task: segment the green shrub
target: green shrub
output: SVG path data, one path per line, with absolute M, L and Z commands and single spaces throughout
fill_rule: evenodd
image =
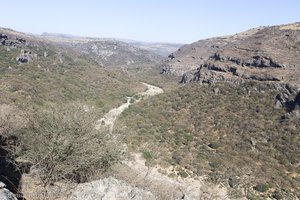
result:
M 188 142 L 192 142 L 194 139 L 194 135 L 191 133 L 186 133 L 184 136 L 187 141 Z
M 123 132 L 129 144 L 135 144 L 135 148 L 142 150 L 145 145 L 151 145 L 156 147 L 156 151 L 164 153 L 157 156 L 155 161 L 159 164 L 168 163 L 172 165 L 191 170 L 195 175 L 200 174 L 207 177 L 210 181 L 230 184 L 234 189 L 244 185 L 249 188 L 259 178 L 266 181 L 272 181 L 278 190 L 286 190 L 293 194 L 298 193 L 291 190 L 299 187 L 299 183 L 292 177 L 283 175 L 282 171 L 297 172 L 297 156 L 299 144 L 298 134 L 293 133 L 300 125 L 300 121 L 292 118 L 286 118 L 284 123 L 279 122 L 280 117 L 286 114 L 284 110 L 274 109 L 274 99 L 278 91 L 269 88 L 273 86 L 255 82 L 251 82 L 236 86 L 224 83 L 217 83 L 222 93 L 217 99 L 206 85 L 188 84 L 169 92 L 142 101 L 134 105 L 126 115 L 122 115 L 118 120 L 118 126 L 123 128 Z M 239 183 L 229 182 L 228 177 L 243 177 L 245 171 L 251 175 L 249 179 L 239 179 Z M 246 92 L 251 90 L 251 95 Z M 257 195 L 266 195 L 262 193 Z
M 269 185 L 264 183 L 262 184 L 258 184 L 253 188 L 257 191 L 260 192 L 264 192 L 268 191 L 269 187 Z
M 253 193 L 249 192 L 248 192 L 246 196 L 247 199 L 252 200 L 262 200 L 259 196 Z
M 213 142 L 208 145 L 208 146 L 213 149 L 218 149 L 220 147 L 220 143 L 217 142 Z
M 143 152 L 143 156 L 147 161 L 151 161 L 155 159 L 155 156 L 152 152 L 146 151 Z
M 187 178 L 189 176 L 187 172 L 183 170 L 181 170 L 177 173 L 180 177 L 185 178 Z
M 216 161 L 214 161 L 208 164 L 214 169 L 212 170 L 214 170 L 218 169 L 220 166 L 220 162 Z

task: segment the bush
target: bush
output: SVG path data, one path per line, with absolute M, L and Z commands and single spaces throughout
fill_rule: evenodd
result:
M 220 146 L 221 145 L 217 142 L 213 142 L 208 145 L 208 146 L 213 149 L 218 149 Z
M 187 178 L 189 176 L 188 173 L 183 170 L 180 170 L 178 173 L 179 176 L 183 178 Z
M 264 183 L 265 184 L 257 184 L 254 188 L 256 191 L 261 192 L 265 192 L 269 189 L 269 185 Z
M 220 162 L 216 161 L 214 161 L 208 164 L 214 169 L 212 170 L 214 170 L 218 169 L 220 166 L 221 165 Z
M 245 185 L 250 186 L 253 192 L 252 184 L 259 180 L 272 181 L 273 188 L 280 191 L 285 190 L 292 194 L 296 193 L 300 183 L 290 176 L 286 176 L 283 171 L 297 172 L 299 141 L 297 131 L 300 124 L 298 119 L 290 116 L 280 120 L 282 116 L 288 116 L 283 109 L 274 109 L 274 99 L 278 91 L 272 89 L 272 85 L 250 82 L 238 86 L 222 83 L 217 85 L 223 93 L 217 99 L 206 85 L 188 84 L 173 91 L 162 94 L 140 102 L 127 111 L 118 119 L 117 126 L 122 129 L 123 135 L 126 135 L 126 140 L 129 145 L 134 144 L 134 148 L 141 150 L 148 144 L 156 147 L 155 152 L 165 152 L 157 154 L 155 162 L 161 165 L 165 163 L 179 167 L 188 169 L 193 172 L 207 177 L 214 182 L 225 182 L 235 189 Z M 228 177 L 243 177 L 246 171 L 252 177 L 248 179 L 241 179 L 236 183 L 232 180 L 228 181 Z M 250 167 L 257 164 L 261 163 L 256 167 Z M 254 194 L 263 196 L 266 194 Z
M 143 157 L 148 161 L 150 161 L 154 160 L 155 157 L 153 153 L 148 151 L 144 151 L 143 153 Z
M 277 200 L 283 199 L 283 195 L 280 193 L 282 192 L 280 192 L 276 190 L 276 191 L 273 192 L 272 197 Z
M 41 111 L 37 111 L 30 121 L 28 128 L 22 130 L 21 141 L 23 141 L 25 146 L 23 157 L 32 161 L 37 168 L 41 179 L 45 185 L 53 183 L 56 181 L 64 179 L 80 182 L 87 181 L 91 175 L 98 171 L 106 171 L 118 157 L 118 148 L 115 140 L 111 138 L 108 132 L 104 132 L 96 131 L 94 127 L 95 115 L 91 112 L 85 112 L 81 105 L 75 104 L 64 106 L 54 106 L 49 109 Z

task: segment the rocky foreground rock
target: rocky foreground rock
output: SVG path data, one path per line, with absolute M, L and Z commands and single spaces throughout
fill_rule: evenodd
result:
M 154 195 L 151 192 L 128 185 L 129 184 L 124 181 L 118 180 L 112 177 L 108 177 L 110 178 L 103 179 L 96 181 L 88 183 L 78 185 L 74 190 L 70 198 L 68 199 L 73 200 L 79 200 L 83 199 L 88 200 L 101 199 L 105 200 L 118 199 L 123 199 L 144 200 L 150 200 L 155 199 Z
M 17 200 L 16 196 L 11 192 L 7 189 L 6 190 L 6 185 L 4 183 L 0 182 L 0 200 Z

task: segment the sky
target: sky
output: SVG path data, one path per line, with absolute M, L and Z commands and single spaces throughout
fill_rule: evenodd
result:
M 39 34 L 44 32 L 69 34 L 80 36 L 116 38 L 152 42 L 189 43 L 210 37 L 226 35 L 232 34 L 256 27 L 261 26 L 276 25 L 296 22 L 300 20 L 300 0 L 25 0 L 1 0 L 0 23 L 0 27 L 11 28 L 15 30 L 28 33 Z

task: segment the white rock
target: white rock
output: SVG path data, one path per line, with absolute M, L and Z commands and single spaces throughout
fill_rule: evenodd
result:
M 2 182 L 0 182 L 0 200 L 17 200 L 16 196 L 11 192 L 7 189 L 5 187 L 7 186 Z
M 80 199 L 89 200 L 101 199 L 104 200 L 115 200 L 119 199 L 126 200 L 151 200 L 156 199 L 151 192 L 145 190 L 130 186 L 127 182 L 113 178 L 113 177 L 103 179 L 87 183 L 79 184 L 71 193 L 70 200 L 82 200 Z
M 5 188 L 7 186 L 2 182 L 0 182 L 0 189 Z

